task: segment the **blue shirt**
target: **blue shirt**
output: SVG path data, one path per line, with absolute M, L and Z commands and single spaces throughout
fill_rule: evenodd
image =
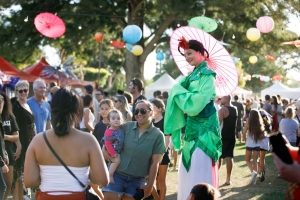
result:
M 51 116 L 50 107 L 49 103 L 43 100 L 42 103 L 38 103 L 34 98 L 35 97 L 32 97 L 28 99 L 27 102 L 35 117 L 34 124 L 35 122 L 37 133 L 38 133 L 44 132 L 46 129 L 46 125 L 48 123 L 46 122 L 51 120 Z

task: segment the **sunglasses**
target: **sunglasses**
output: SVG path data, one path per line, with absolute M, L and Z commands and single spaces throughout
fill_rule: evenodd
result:
M 23 89 L 25 90 L 20 90 L 17 92 L 22 93 L 24 92 L 25 93 L 29 92 L 28 91 L 28 89 Z
M 151 110 L 147 110 L 143 108 L 139 109 L 135 109 L 134 115 L 138 115 L 140 112 L 143 116 L 144 115 L 149 111 Z
M 114 100 L 115 103 L 120 102 L 120 100 Z

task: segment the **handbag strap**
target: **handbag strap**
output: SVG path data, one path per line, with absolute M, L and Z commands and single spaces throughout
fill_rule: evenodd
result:
M 76 176 L 66 165 L 61 159 L 58 155 L 54 150 L 50 144 L 46 136 L 46 130 L 43 134 L 44 139 L 47 145 L 51 151 L 57 159 L 65 168 L 80 184 L 84 189 L 86 187 Z

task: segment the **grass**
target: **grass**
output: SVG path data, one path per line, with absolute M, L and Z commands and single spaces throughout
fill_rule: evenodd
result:
M 232 183 L 229 187 L 223 184 L 226 180 L 226 166 L 227 165 L 223 164 L 220 170 L 220 185 L 219 190 L 221 194 L 221 200 L 227 199 L 234 200 L 280 200 L 285 199 L 285 193 L 288 183 L 279 177 L 273 161 L 272 155 L 269 151 L 266 156 L 266 179 L 264 182 L 260 182 L 258 178 L 256 185 L 249 185 L 251 174 L 246 164 L 245 159 L 245 143 L 237 142 L 235 149 L 234 166 L 231 177 Z M 168 188 L 166 200 L 177 200 L 177 186 L 178 182 L 177 179 L 178 173 L 175 171 L 169 171 L 167 175 L 167 186 Z

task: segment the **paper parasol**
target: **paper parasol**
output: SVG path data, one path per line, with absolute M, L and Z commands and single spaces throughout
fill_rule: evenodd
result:
M 46 13 L 41 13 L 36 16 L 34 20 L 34 23 L 37 30 L 43 35 L 50 38 L 57 38 L 63 35 L 66 29 L 64 22 L 58 17 L 55 15 L 54 14 L 45 12 Z
M 289 45 L 295 45 L 296 47 L 300 47 L 300 40 L 294 40 L 296 41 L 283 42 L 280 44 Z
M 189 20 L 188 25 L 193 27 L 198 28 L 207 32 L 211 32 L 215 30 L 216 30 L 217 26 L 218 26 L 216 21 L 210 18 L 202 16 L 198 16 L 200 17 L 195 17 Z
M 194 66 L 189 65 L 184 56 L 181 55 L 178 51 L 178 40 L 182 38 L 182 36 L 189 40 L 193 39 L 202 42 L 205 48 L 209 53 L 209 67 L 217 73 L 215 84 L 216 88 L 216 92 L 218 96 L 224 96 L 229 94 L 234 91 L 237 86 L 238 82 L 238 76 L 237 72 L 236 67 L 232 58 L 224 47 L 217 40 L 207 33 L 199 29 L 192 27 L 187 26 L 183 26 L 175 30 L 172 34 L 170 41 L 170 47 L 172 54 L 172 56 L 182 74 L 186 75 L 194 69 Z

